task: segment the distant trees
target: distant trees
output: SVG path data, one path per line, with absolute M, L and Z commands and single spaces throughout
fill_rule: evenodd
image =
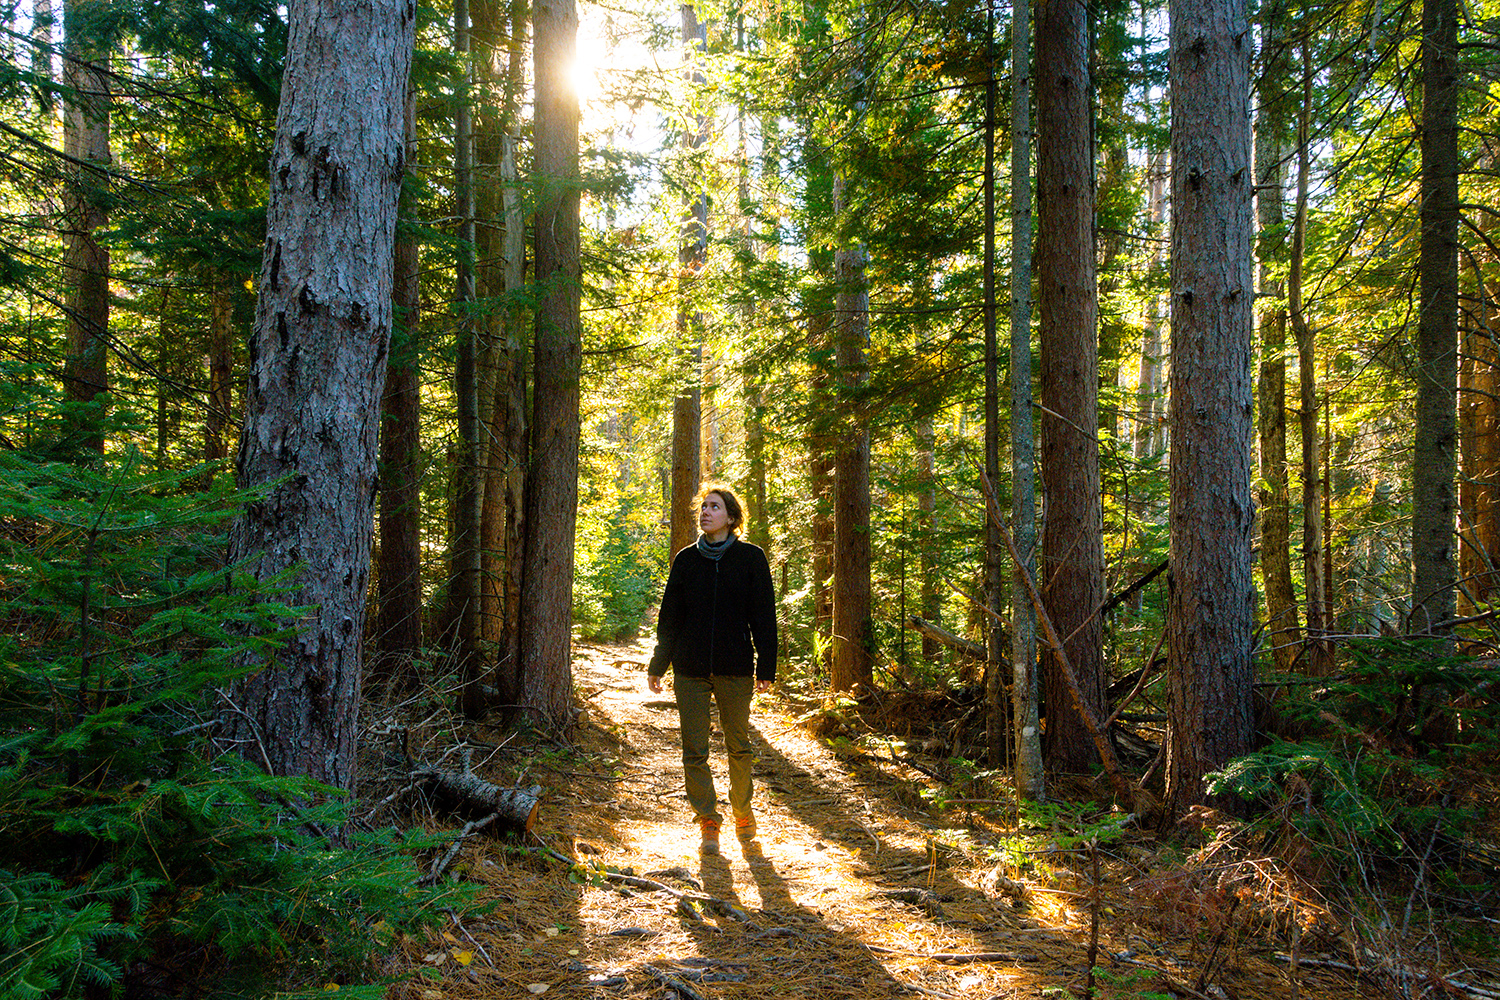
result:
M 291 604 L 311 607 L 294 641 L 235 687 L 224 713 L 226 728 L 242 754 L 279 774 L 307 775 L 337 787 L 352 788 L 363 664 L 364 606 L 370 563 L 378 420 L 391 332 L 395 225 L 405 146 L 404 105 L 415 27 L 415 10 L 399 0 L 373 0 L 353 6 L 329 0 L 299 0 L 289 8 L 289 39 L 271 170 L 272 183 L 238 474 L 242 488 L 263 491 L 234 523 L 229 558 L 265 582 L 290 574 Z

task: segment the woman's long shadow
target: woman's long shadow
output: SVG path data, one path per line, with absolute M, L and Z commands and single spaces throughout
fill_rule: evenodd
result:
M 1076 939 L 1064 931 L 1036 925 L 1009 904 L 949 875 L 928 849 L 901 848 L 882 837 L 877 841 L 880 863 L 868 858 L 855 876 L 867 884 L 871 897 L 910 891 L 911 916 L 944 926 L 970 940 L 973 951 L 1015 955 L 1011 965 L 1020 968 L 1040 961 L 1052 967 L 1063 953 L 1076 958 L 1080 971 L 1085 964 Z M 872 836 L 870 823 L 854 818 L 864 811 L 859 805 L 876 799 L 886 811 L 899 815 L 911 812 L 891 791 L 891 777 L 868 763 L 834 760 L 832 768 L 816 773 L 789 758 L 752 723 L 751 734 L 757 751 L 756 781 L 779 791 L 790 790 L 794 783 L 812 795 L 792 800 L 778 794 L 778 803 L 796 819 L 830 842 L 869 845 Z M 794 914 L 811 912 L 792 897 L 790 885 L 763 854 L 745 856 L 764 900 L 774 899 Z M 845 946 L 870 954 L 863 941 L 851 937 Z M 1045 958 L 1037 954 L 1039 946 L 1053 954 Z M 932 909 L 918 915 L 924 905 Z

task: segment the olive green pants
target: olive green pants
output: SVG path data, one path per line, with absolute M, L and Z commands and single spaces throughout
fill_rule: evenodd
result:
M 694 678 L 676 674 L 673 680 L 680 721 L 684 774 L 687 796 L 697 818 L 709 818 L 721 823 L 711 769 L 708 763 L 711 728 L 711 702 L 717 703 L 728 759 L 731 807 L 735 818 L 746 816 L 751 812 L 753 752 L 749 740 L 749 714 L 755 679 L 749 676 L 717 676 L 709 678 Z

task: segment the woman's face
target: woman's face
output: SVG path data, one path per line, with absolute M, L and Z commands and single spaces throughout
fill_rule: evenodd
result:
M 730 518 L 722 498 L 718 493 L 710 492 L 705 498 L 700 509 L 700 529 L 710 541 L 720 541 L 728 534 Z

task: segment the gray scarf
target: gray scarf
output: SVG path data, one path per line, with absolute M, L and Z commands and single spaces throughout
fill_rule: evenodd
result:
M 709 542 L 704 534 L 700 533 L 696 543 L 696 547 L 700 554 L 713 561 L 717 562 L 735 541 L 736 535 L 731 531 L 722 542 L 717 543 Z

